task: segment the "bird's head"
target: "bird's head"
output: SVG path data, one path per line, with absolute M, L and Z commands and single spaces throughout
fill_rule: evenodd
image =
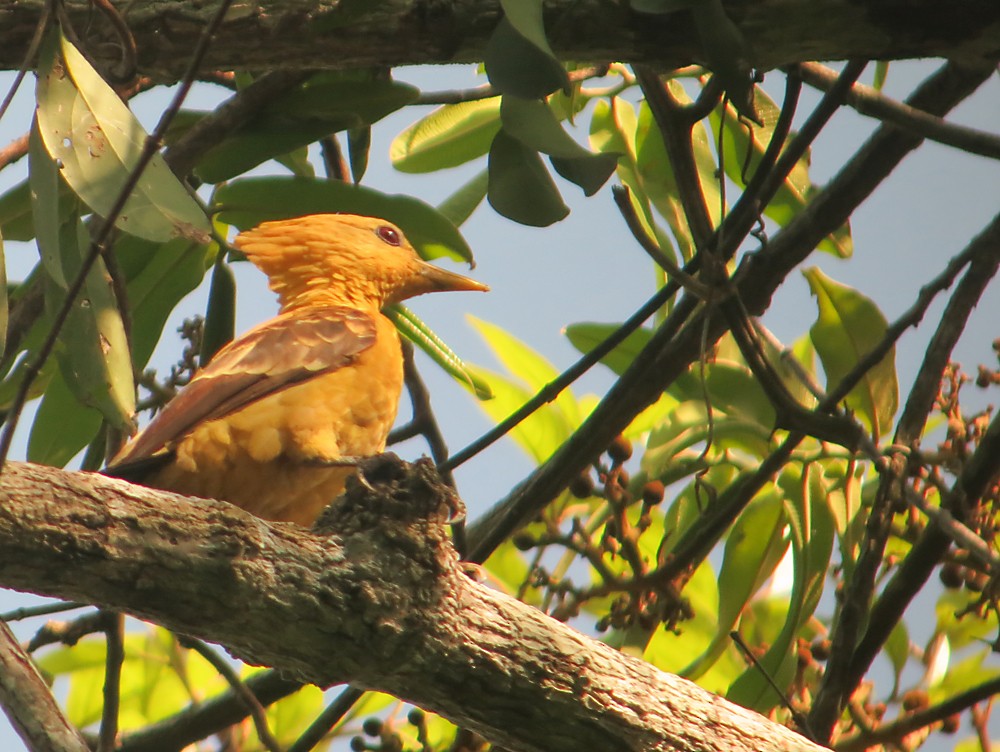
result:
M 427 292 L 464 290 L 487 291 L 487 285 L 427 263 L 420 258 L 399 228 L 384 219 L 346 214 L 316 214 L 291 219 L 266 222 L 237 236 L 233 244 L 267 275 L 271 289 L 278 294 L 283 311 L 303 306 L 344 304 L 363 307 L 378 307 Z

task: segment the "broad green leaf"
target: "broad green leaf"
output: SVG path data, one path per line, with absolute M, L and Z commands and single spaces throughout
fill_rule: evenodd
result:
M 457 260 L 472 261 L 471 249 L 453 223 L 435 208 L 414 197 L 397 194 L 386 194 L 366 187 L 351 185 L 344 182 L 282 177 L 242 179 L 220 187 L 213 198 L 220 207 L 219 219 L 244 230 L 266 221 L 327 212 L 351 213 L 384 218 L 400 226 L 413 246 L 424 259 L 431 259 L 446 256 Z
M 620 376 L 631 364 L 634 359 L 648 343 L 653 334 L 649 329 L 639 328 L 633 332 L 607 355 L 602 358 L 601 362 L 615 373 Z M 620 328 L 621 324 L 579 323 L 566 326 L 563 332 L 571 344 L 581 353 L 588 354 Z
M 812 463 L 799 474 L 790 466 L 780 475 L 779 482 L 785 493 L 785 508 L 791 540 L 794 572 L 792 590 L 788 600 L 784 624 L 760 662 L 761 667 L 750 667 L 730 688 L 726 698 L 764 713 L 780 703 L 769 683 L 761 676 L 764 671 L 782 687 L 791 680 L 796 662 L 795 641 L 802 628 L 812 616 L 820 600 L 832 553 L 835 534 L 835 523 L 826 501 L 826 490 L 823 485 L 821 466 Z
M 553 166 L 559 174 L 583 188 L 586 196 L 593 195 L 606 181 L 617 165 L 618 154 L 609 152 L 594 154 L 579 144 L 564 130 L 555 114 L 547 103 L 541 100 L 529 100 L 511 96 L 504 96 L 501 106 L 501 115 L 504 131 L 530 149 L 550 155 Z
M 886 319 L 873 301 L 853 289 L 835 282 L 815 267 L 803 272 L 817 301 L 818 319 L 810 329 L 810 335 L 822 362 L 827 376 L 827 390 L 835 388 L 857 363 L 869 353 L 883 338 L 887 329 Z M 895 347 L 883 359 L 866 373 L 847 397 L 847 404 L 868 423 L 876 441 L 882 436 L 888 435 L 898 406 L 898 386 L 895 365 Z
M 36 228 L 34 223 L 31 189 L 27 178 L 0 195 L 0 229 L 8 241 L 28 241 L 36 237 Z M 57 224 L 65 220 L 72 211 L 74 202 L 64 200 L 73 195 L 64 181 L 59 181 L 59 216 Z M 29 150 L 29 165 L 32 154 Z
M 487 75 L 491 83 L 502 93 L 527 98 L 543 97 L 559 89 L 567 90 L 569 79 L 565 69 L 550 51 L 542 33 L 541 38 L 544 48 L 521 33 L 511 21 L 510 17 L 506 16 L 499 21 L 492 34 L 483 55 L 483 59 Z M 526 11 L 525 15 L 537 14 L 537 22 L 520 23 L 520 11 L 515 16 L 521 25 L 536 41 L 540 36 L 527 26 L 541 29 L 541 0 L 512 0 L 510 4 Z
M 103 260 L 98 257 L 87 275 L 85 285 L 73 304 L 60 336 L 56 354 L 63 376 L 79 401 L 100 411 L 113 427 L 132 432 L 135 409 L 135 389 L 131 356 L 124 326 Z M 84 257 L 89 251 L 90 238 L 82 222 L 78 219 L 65 223 L 60 231 L 61 266 L 68 279 L 74 279 L 82 268 Z M 67 291 L 54 280 L 47 278 L 45 298 L 49 316 L 53 316 L 62 304 Z
M 64 37 L 59 41 L 53 34 L 41 51 L 37 92 L 38 105 L 37 114 L 38 127 L 48 153 L 61 164 L 62 175 L 76 194 L 93 210 L 102 216 L 108 214 L 138 161 L 147 136 L 136 119 L 115 93 L 93 69 L 80 52 Z M 148 164 L 116 222 L 120 229 L 147 239 L 162 242 L 178 236 L 204 241 L 209 230 L 209 223 L 200 207 L 157 154 Z
M 789 545 L 783 534 L 785 519 L 782 495 L 776 491 L 772 491 L 754 500 L 737 521 L 727 537 L 723 561 L 718 580 L 718 590 L 726 596 L 720 600 L 715 635 L 703 654 L 681 673 L 687 678 L 696 680 L 709 669 L 730 644 L 730 633 L 736 625 L 750 599 L 773 573 Z
M 487 383 L 477 378 L 476 374 L 421 320 L 403 304 L 396 304 L 386 308 L 384 312 L 393 322 L 401 333 L 423 351 L 436 363 L 460 383 L 470 389 L 479 400 L 491 400 L 493 396 Z
M 538 353 L 500 327 L 472 316 L 467 316 L 470 322 L 508 372 L 536 393 L 558 378 L 560 374 L 549 362 Z M 564 389 L 551 404 L 561 412 L 568 428 L 575 429 L 582 419 L 577 401 L 569 389 Z
M 324 706 L 324 692 L 316 685 L 305 685 L 295 693 L 269 706 L 266 713 L 269 729 L 277 741 L 281 744 L 283 749 L 291 746 L 316 718 Z
M 722 162 L 726 175 L 742 189 L 754 175 L 773 136 L 775 127 L 780 117 L 780 107 L 758 86 L 756 104 L 763 124 L 757 127 L 745 120 L 740 120 L 734 108 L 728 104 L 716 108 L 709 118 L 715 137 L 719 138 L 721 125 Z M 781 226 L 786 225 L 805 208 L 814 189 L 808 171 L 810 156 L 808 151 L 795 165 L 770 202 L 764 209 L 764 214 Z M 845 225 L 820 242 L 820 249 L 842 258 L 848 257 L 853 253 L 849 225 Z
M 478 173 L 469 181 L 454 192 L 438 206 L 438 210 L 457 227 L 461 226 L 481 204 L 486 195 L 488 184 L 488 171 L 484 169 Z
M 214 265 L 211 281 L 199 362 L 202 367 L 210 362 L 219 349 L 234 339 L 235 331 L 236 301 L 236 283 L 231 267 L 221 260 Z
M 544 405 L 514 428 L 509 434 L 532 458 L 538 464 L 544 462 L 568 437 L 570 432 L 560 411 L 551 405 Z M 498 424 L 518 409 L 534 395 L 531 390 L 503 375 L 470 365 L 470 370 L 474 377 L 487 385 L 493 395 L 492 399 L 478 403 L 485 413 Z
M 501 4 L 505 17 L 516 31 L 540 50 L 555 59 L 555 55 L 549 44 L 545 32 L 543 14 L 543 0 L 501 0 Z
M 93 440 L 100 430 L 102 423 L 101 412 L 82 404 L 68 386 L 61 373 L 56 373 L 48 383 L 36 413 L 28 438 L 27 459 L 31 462 L 62 468 Z
M 568 159 L 594 156 L 588 150 L 579 144 L 564 130 L 552 110 L 545 101 L 538 99 L 525 99 L 506 95 L 502 100 L 500 112 L 504 130 L 510 135 L 529 148 L 549 155 Z
M 221 143 L 206 152 L 196 166 L 196 173 L 206 182 L 217 183 L 243 173 L 267 160 L 303 147 L 335 132 L 365 127 L 413 101 L 420 94 L 414 87 L 393 81 L 332 80 L 321 75 L 275 100 L 256 117 L 232 133 Z M 174 137 L 192 126 L 208 113 L 185 112 L 171 131 Z
M 421 173 L 434 171 L 463 164 L 487 153 L 494 137 L 501 127 L 500 116 L 500 96 L 487 99 L 443 106 L 437 109 L 405 130 L 394 139 L 390 147 L 390 158 L 395 168 L 406 173 Z
M 128 296 L 132 311 L 131 341 L 135 366 L 139 370 L 145 367 L 162 335 L 163 327 L 168 317 L 183 297 L 195 289 L 202 281 L 206 268 L 206 257 L 211 253 L 206 246 L 178 238 L 165 244 L 153 244 L 126 235 L 116 243 L 116 253 L 122 266 L 136 265 L 128 277 Z
M 525 225 L 543 227 L 564 219 L 569 213 L 569 209 L 563 202 L 557 187 L 538 154 L 501 130 L 494 138 L 489 155 L 489 174 L 488 199 L 492 207 L 501 215 Z
M 78 202 L 73 198 L 61 199 L 59 189 L 59 172 L 56 164 L 46 151 L 38 131 L 37 120 L 32 127 L 29 138 L 29 180 L 31 199 L 32 220 L 35 230 L 40 258 L 47 274 L 62 288 L 68 288 L 68 283 L 62 265 L 60 244 L 61 204 L 74 205 Z
M 371 126 L 349 129 L 347 133 L 348 152 L 352 181 L 356 184 L 360 183 L 368 167 L 371 142 Z

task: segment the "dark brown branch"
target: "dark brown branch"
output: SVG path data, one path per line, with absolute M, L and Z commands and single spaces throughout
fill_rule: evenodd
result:
M 103 702 L 97 752 L 113 752 L 117 743 L 121 694 L 121 675 L 124 662 L 124 618 L 122 614 L 103 610 L 100 615 L 106 642 L 105 675 L 103 690 Z

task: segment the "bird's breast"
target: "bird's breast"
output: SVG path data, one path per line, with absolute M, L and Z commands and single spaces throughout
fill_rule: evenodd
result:
M 203 423 L 176 445 L 176 461 L 160 473 L 153 484 L 186 494 L 227 500 L 258 516 L 269 519 L 311 524 L 326 505 L 341 492 L 350 468 L 322 466 L 324 461 L 381 453 L 396 416 L 403 380 L 402 360 L 398 335 L 391 322 L 379 315 L 375 342 L 350 364 L 264 397 L 222 418 Z

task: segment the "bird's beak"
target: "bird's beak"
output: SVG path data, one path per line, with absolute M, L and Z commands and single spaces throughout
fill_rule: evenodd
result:
M 486 285 L 470 278 L 421 261 L 418 276 L 420 280 L 421 292 L 450 291 L 489 291 L 490 288 Z

